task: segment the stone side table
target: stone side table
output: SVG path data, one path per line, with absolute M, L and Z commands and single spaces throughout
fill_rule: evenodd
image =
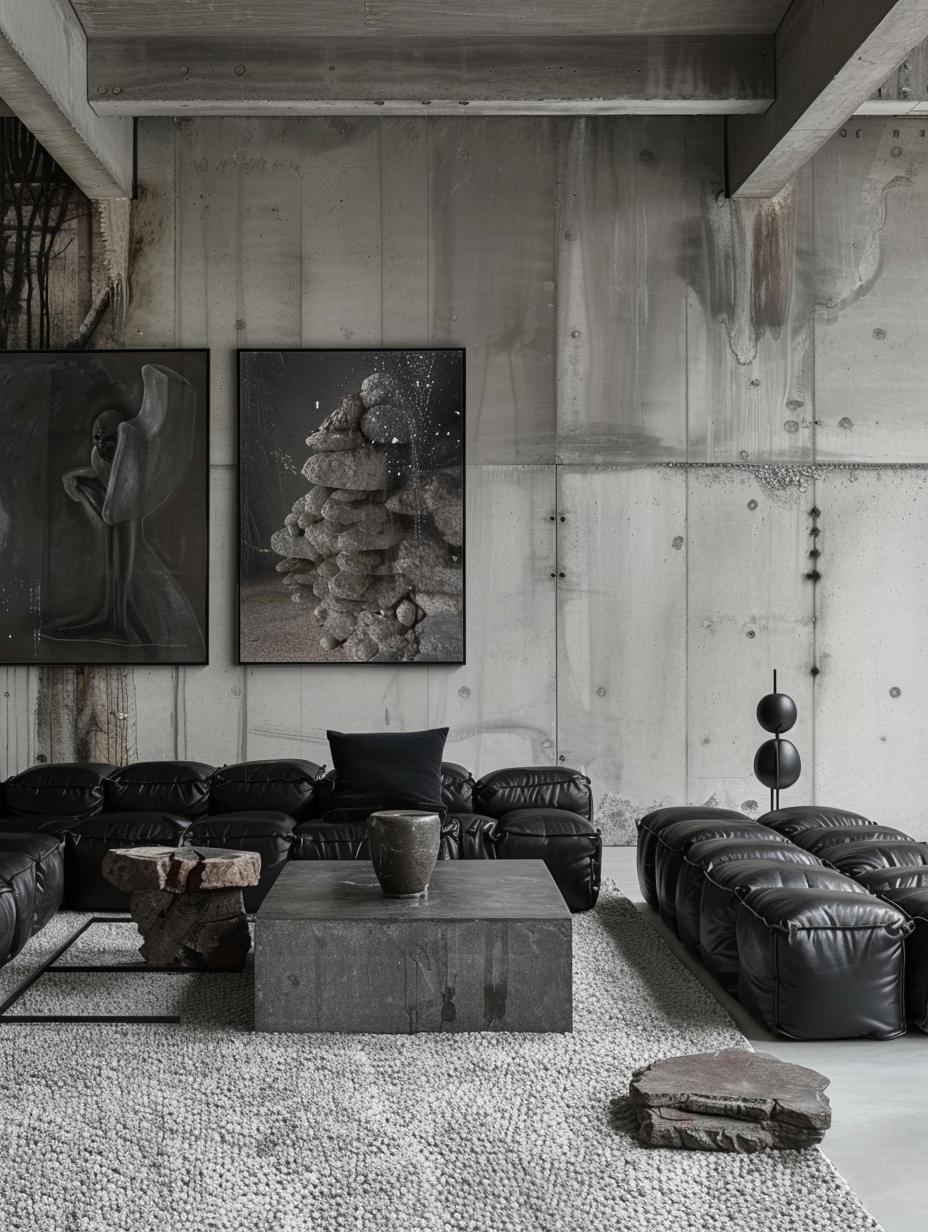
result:
M 260 856 L 254 852 L 240 852 L 204 847 L 186 846 L 177 848 L 145 847 L 112 850 L 103 858 L 102 874 L 120 889 L 131 892 L 130 913 L 144 939 L 139 951 L 145 961 L 155 966 L 205 969 L 242 967 L 251 944 L 241 887 L 258 884 L 261 868 Z

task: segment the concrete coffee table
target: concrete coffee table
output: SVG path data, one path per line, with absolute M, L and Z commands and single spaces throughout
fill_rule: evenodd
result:
M 258 1031 L 411 1033 L 425 1031 L 570 1031 L 572 1027 L 572 918 L 552 877 L 541 860 L 485 861 L 439 861 L 432 876 L 427 897 L 409 900 L 385 898 L 370 865 L 364 861 L 297 861 L 287 863 L 255 918 L 255 1026 Z

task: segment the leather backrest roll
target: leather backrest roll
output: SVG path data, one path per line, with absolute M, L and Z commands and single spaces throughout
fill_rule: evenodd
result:
M 474 809 L 474 798 L 475 780 L 466 768 L 456 763 L 443 762 L 441 766 L 441 802 L 450 813 L 472 813 Z
M 820 863 L 802 863 L 765 858 L 733 862 L 723 865 L 717 865 L 706 872 L 707 880 L 718 887 L 742 898 L 755 889 L 775 887 L 801 887 L 826 889 L 851 893 L 864 893 L 868 892 L 859 882 Z
M 874 842 L 914 841 L 910 836 L 896 829 L 889 827 L 855 825 L 844 827 L 825 827 L 808 830 L 796 835 L 792 841 L 805 850 L 815 854 L 827 848 L 847 843 Z
M 142 811 L 147 812 L 165 812 L 189 818 L 201 817 L 207 812 L 209 800 L 209 778 L 215 768 L 207 764 L 190 761 L 152 761 L 137 763 L 118 769 L 104 780 L 104 802 L 106 812 Z
M 881 843 L 863 841 L 858 843 L 847 843 L 825 848 L 819 852 L 820 858 L 850 876 L 855 877 L 870 870 L 897 867 L 918 867 L 928 865 L 928 846 L 917 842 L 898 841 Z
M 880 895 L 887 891 L 928 886 L 928 865 L 888 868 L 882 867 L 860 872 L 856 876 L 856 882 L 871 892 Z
M 786 933 L 792 930 L 839 930 L 851 928 L 885 928 L 906 936 L 911 929 L 903 913 L 893 905 L 869 894 L 857 895 L 848 893 L 844 890 L 826 891 L 818 887 L 778 886 L 752 889 L 742 900 L 742 906 L 759 919 L 772 931 Z
M 683 820 L 716 820 L 751 821 L 746 815 L 737 811 L 705 806 L 692 806 L 688 805 L 661 808 L 650 812 L 637 821 L 636 865 L 639 884 L 645 903 L 656 911 L 658 907 L 655 876 L 655 854 L 658 835 L 667 827 Z
M 809 805 L 784 807 L 767 813 L 759 818 L 760 823 L 780 833 L 793 840 L 804 831 L 829 826 L 843 827 L 860 825 L 865 826 L 873 825 L 872 820 L 858 813 L 834 807 Z
M 81 819 L 94 815 L 102 810 L 104 799 L 103 779 L 116 767 L 94 763 L 58 763 L 49 765 L 36 765 L 7 780 L 2 787 L 3 811 L 18 816 L 50 816 Z
M 300 759 L 272 759 L 251 761 L 223 766 L 213 772 L 208 781 L 210 815 L 219 815 L 246 810 L 268 810 L 285 812 L 299 822 L 311 817 L 317 779 L 321 774 L 321 767 L 311 761 Z
M 532 767 L 512 767 L 494 771 L 477 780 L 474 792 L 474 811 L 496 817 L 517 809 L 530 808 L 550 808 L 567 810 L 592 820 L 592 797 L 589 778 L 574 769 L 564 766 L 536 766 Z

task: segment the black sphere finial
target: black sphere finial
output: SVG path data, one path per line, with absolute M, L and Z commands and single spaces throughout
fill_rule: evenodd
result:
M 793 785 L 799 778 L 801 771 L 801 760 L 798 750 L 790 741 L 781 739 L 781 733 L 790 730 L 797 720 L 797 708 L 791 697 L 777 691 L 777 672 L 773 672 L 773 692 L 762 697 L 757 706 L 756 713 L 757 721 L 763 729 L 774 734 L 774 739 L 766 741 L 757 751 L 754 760 L 754 772 L 759 781 L 771 791 L 771 810 L 779 806 L 779 791 Z

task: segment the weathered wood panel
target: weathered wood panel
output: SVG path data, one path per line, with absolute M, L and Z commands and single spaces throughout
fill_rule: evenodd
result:
M 817 418 L 822 421 L 815 438 L 819 460 L 919 462 L 928 460 L 928 418 L 925 399 L 928 388 L 928 306 L 925 295 L 925 255 L 928 250 L 928 137 L 924 123 L 913 119 L 893 121 L 869 119 L 849 122 L 814 159 L 817 300 L 815 373 Z
M 689 461 L 701 462 L 807 461 L 813 457 L 816 412 L 813 403 L 813 320 L 814 316 L 812 170 L 805 167 L 793 183 L 774 199 L 735 201 L 724 197 L 720 123 L 694 119 L 685 123 L 688 184 L 686 259 L 690 287 L 686 323 Z
M 445 758 L 464 765 L 478 776 L 503 766 L 549 764 L 555 760 L 556 718 L 555 580 L 550 575 L 555 572 L 555 468 L 550 466 L 510 467 L 467 467 L 466 516 L 466 665 L 456 668 L 428 668 L 429 726 L 450 726 Z
M 790 736 L 806 766 L 798 785 L 783 797 L 783 804 L 814 799 L 814 723 L 812 687 L 814 608 L 813 582 L 808 577 L 814 492 L 812 482 L 800 470 L 783 467 L 731 469 L 691 467 L 687 484 L 687 801 L 712 803 L 756 814 L 769 808 L 769 795 L 753 775 L 753 755 L 768 736 L 756 722 L 756 704 L 772 687 L 772 671 L 778 669 L 778 686 L 795 700 L 800 717 Z
M 558 178 L 558 394 L 557 453 L 561 462 L 643 462 L 686 458 L 686 285 L 680 257 L 685 214 L 684 121 L 635 117 L 619 121 L 587 118 L 561 124 Z
M 555 440 L 555 296 L 553 199 L 555 194 L 555 122 L 521 117 L 508 119 L 432 120 L 429 125 L 431 206 L 430 255 L 431 345 L 467 347 L 467 463 L 554 462 Z
M 558 754 L 566 764 L 582 768 L 592 779 L 598 825 L 606 843 L 635 843 L 634 820 L 659 805 L 681 803 L 686 797 L 686 479 L 685 470 L 660 466 L 647 468 L 559 467 L 558 543 L 558 591 Z
M 928 739 L 928 638 L 928 540 L 925 533 L 925 511 L 928 506 L 928 469 L 884 468 L 829 471 L 817 484 L 821 550 L 817 605 L 817 653 L 815 778 L 817 801 L 858 811 L 879 823 L 898 827 L 922 840 L 928 840 L 923 770 Z

